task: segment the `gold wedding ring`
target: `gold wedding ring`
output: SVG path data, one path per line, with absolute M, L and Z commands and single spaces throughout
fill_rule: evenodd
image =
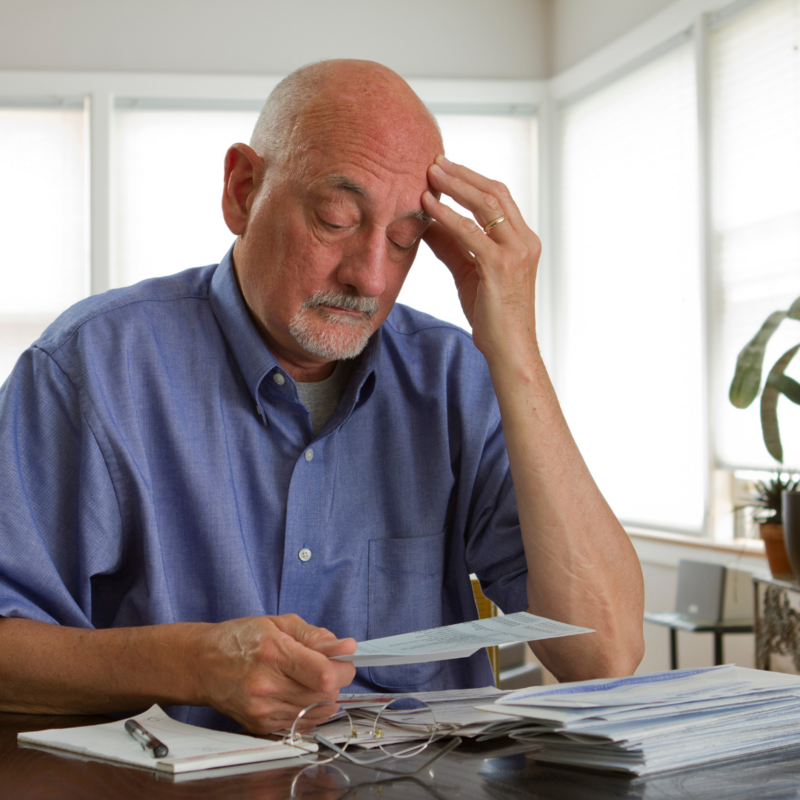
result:
M 502 215 L 494 220 L 488 223 L 484 228 L 484 232 L 488 234 L 491 230 L 494 227 L 507 219 L 507 215 Z

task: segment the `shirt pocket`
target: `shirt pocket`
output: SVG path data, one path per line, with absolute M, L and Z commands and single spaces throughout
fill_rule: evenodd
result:
M 443 618 L 442 601 L 445 558 L 445 533 L 434 536 L 369 540 L 369 577 L 368 638 L 372 639 L 412 632 L 440 626 Z M 441 661 L 367 668 L 369 679 L 382 687 L 396 691 L 409 691 L 422 688 L 442 670 Z

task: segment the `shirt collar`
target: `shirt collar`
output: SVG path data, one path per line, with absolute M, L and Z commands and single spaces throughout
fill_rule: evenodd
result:
M 233 265 L 233 247 L 226 254 L 218 266 L 212 279 L 209 294 L 212 308 L 230 348 L 243 375 L 249 391 L 258 405 L 258 392 L 260 383 L 267 374 L 279 366 L 277 361 L 262 339 L 251 318 L 240 289 Z
M 258 412 L 263 415 L 261 403 L 264 396 L 259 394 L 260 386 L 265 377 L 278 369 L 288 381 L 293 379 L 280 366 L 272 353 L 263 341 L 251 318 L 239 286 L 233 262 L 233 248 L 231 247 L 219 264 L 212 279 L 209 293 L 211 306 L 257 407 Z M 368 400 L 374 388 L 376 370 L 380 359 L 381 333 L 380 329 L 373 334 L 355 366 L 339 410 L 344 412 L 343 416 L 335 414 L 337 427 L 344 423 L 354 410 Z

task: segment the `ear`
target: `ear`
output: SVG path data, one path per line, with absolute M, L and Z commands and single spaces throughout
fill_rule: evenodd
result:
M 244 233 L 256 192 L 259 187 L 263 169 L 263 160 L 252 148 L 245 144 L 240 143 L 230 146 L 225 157 L 225 172 L 222 205 L 224 219 L 231 232 L 238 236 Z

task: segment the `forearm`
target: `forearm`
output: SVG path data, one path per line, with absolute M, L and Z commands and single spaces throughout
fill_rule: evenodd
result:
M 153 704 L 195 704 L 201 702 L 200 691 L 196 677 L 197 645 L 205 624 L 193 623 L 100 630 L 87 630 L 63 627 L 29 620 L 6 618 L 0 620 L 0 710 L 13 712 L 71 714 L 116 712 L 141 709 Z
M 593 481 L 566 424 L 539 352 L 535 332 L 535 283 L 541 247 L 538 237 L 529 229 L 506 187 L 440 156 L 429 169 L 430 184 L 475 214 L 473 222 L 437 200 L 429 191 L 422 196 L 425 208 L 435 221 L 424 238 L 453 274 L 465 314 L 473 327 L 473 341 L 486 358 L 499 405 L 516 497 L 528 572 L 529 609 L 536 614 L 595 629 L 597 633 L 542 641 L 534 646 L 536 654 L 561 681 L 625 674 L 633 671 L 643 655 L 643 584 L 638 560 L 629 540 Z
M 536 655 L 561 681 L 629 674 L 637 667 L 643 653 L 643 583 L 639 561 L 629 539 L 597 487 L 573 439 L 534 341 L 520 341 L 489 362 L 499 403 L 517 501 L 528 570 L 528 599 L 531 613 L 594 629 L 597 633 L 534 642 Z

